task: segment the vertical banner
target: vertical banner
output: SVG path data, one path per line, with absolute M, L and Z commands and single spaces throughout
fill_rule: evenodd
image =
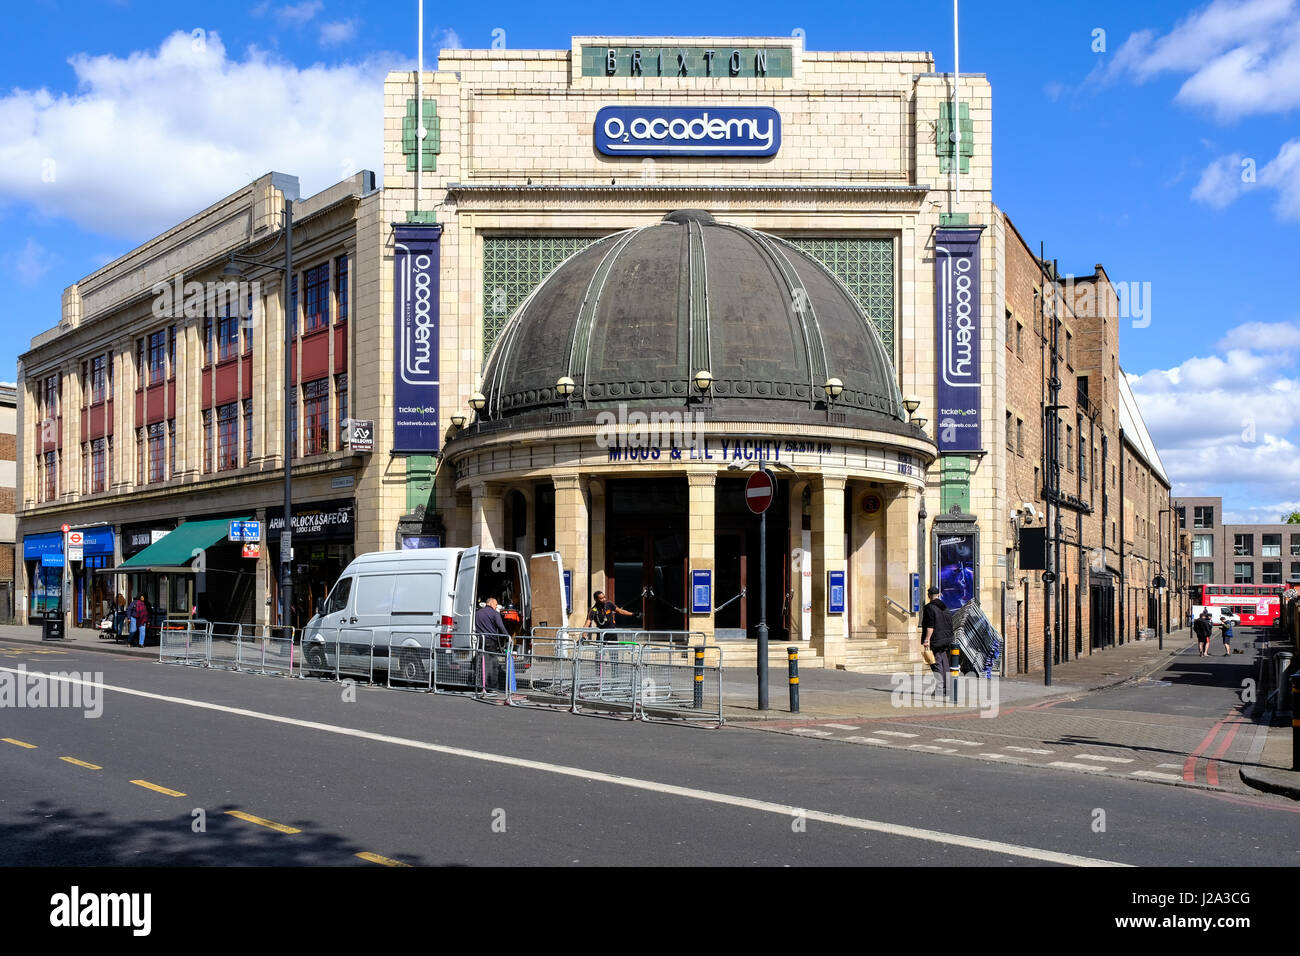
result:
M 941 535 L 938 540 L 937 556 L 940 596 L 948 610 L 957 610 L 976 598 L 975 565 L 975 538 L 973 534 Z
M 981 229 L 942 228 L 937 230 L 935 240 L 936 341 L 938 354 L 937 409 L 936 433 L 940 452 L 976 452 L 982 450 L 980 422 L 980 361 L 980 269 L 979 246 Z
M 441 226 L 436 224 L 395 224 L 394 269 L 394 418 L 393 451 L 400 453 L 430 454 L 438 452 L 440 445 L 439 416 L 439 275 Z

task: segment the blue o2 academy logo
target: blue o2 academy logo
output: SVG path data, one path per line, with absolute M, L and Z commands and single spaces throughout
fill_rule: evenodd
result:
M 775 155 L 780 146 L 781 132 L 780 114 L 772 107 L 686 107 L 612 106 L 598 110 L 594 126 L 595 145 L 598 151 L 609 156 L 680 156 L 684 155 L 765 157 Z

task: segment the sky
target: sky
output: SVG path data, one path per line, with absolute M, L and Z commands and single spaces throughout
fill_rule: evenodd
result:
M 1300 506 L 1300 311 L 1294 292 L 1300 203 L 1300 0 L 1046 3 L 966 1 L 961 6 L 961 70 L 987 74 L 993 92 L 994 198 L 1033 247 L 1041 240 L 1062 271 L 1089 275 L 1097 262 L 1138 297 L 1144 312 L 1121 323 L 1121 360 L 1177 495 L 1223 495 L 1226 522 L 1277 521 Z M 58 323 L 62 289 L 270 169 L 298 175 L 307 196 L 363 168 L 382 170 L 381 83 L 388 70 L 415 67 L 416 4 L 304 0 L 298 3 L 76 2 L 35 0 L 5 11 L 12 43 L 0 63 L 0 284 L 9 300 L 0 341 L 0 380 L 11 380 L 32 336 Z M 780 36 L 801 33 L 809 50 L 932 50 L 939 72 L 953 66 L 952 4 L 946 0 L 827 2 L 805 7 L 775 2 L 537 3 L 447 4 L 426 0 L 426 67 L 443 47 L 567 48 L 573 35 Z

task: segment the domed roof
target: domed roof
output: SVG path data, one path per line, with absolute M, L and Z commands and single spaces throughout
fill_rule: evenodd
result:
M 521 305 L 495 344 L 484 373 L 485 417 L 491 422 L 542 423 L 565 402 L 555 385 L 565 375 L 576 383 L 569 408 L 578 422 L 612 406 L 681 408 L 697 393 L 691 381 L 703 369 L 714 376 L 707 417 L 717 420 L 826 423 L 825 382 L 836 377 L 844 386 L 833 406 L 845 423 L 899 433 L 907 428 L 893 368 L 874 327 L 847 289 L 822 264 L 780 238 L 714 220 L 707 211 L 686 209 L 668 213 L 660 223 L 609 235 L 573 255 L 552 272 Z

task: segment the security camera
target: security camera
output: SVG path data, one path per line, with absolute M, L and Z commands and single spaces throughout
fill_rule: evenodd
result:
M 1021 511 L 1031 520 L 1038 518 L 1038 513 L 1032 502 L 1023 502 L 1022 504 Z

